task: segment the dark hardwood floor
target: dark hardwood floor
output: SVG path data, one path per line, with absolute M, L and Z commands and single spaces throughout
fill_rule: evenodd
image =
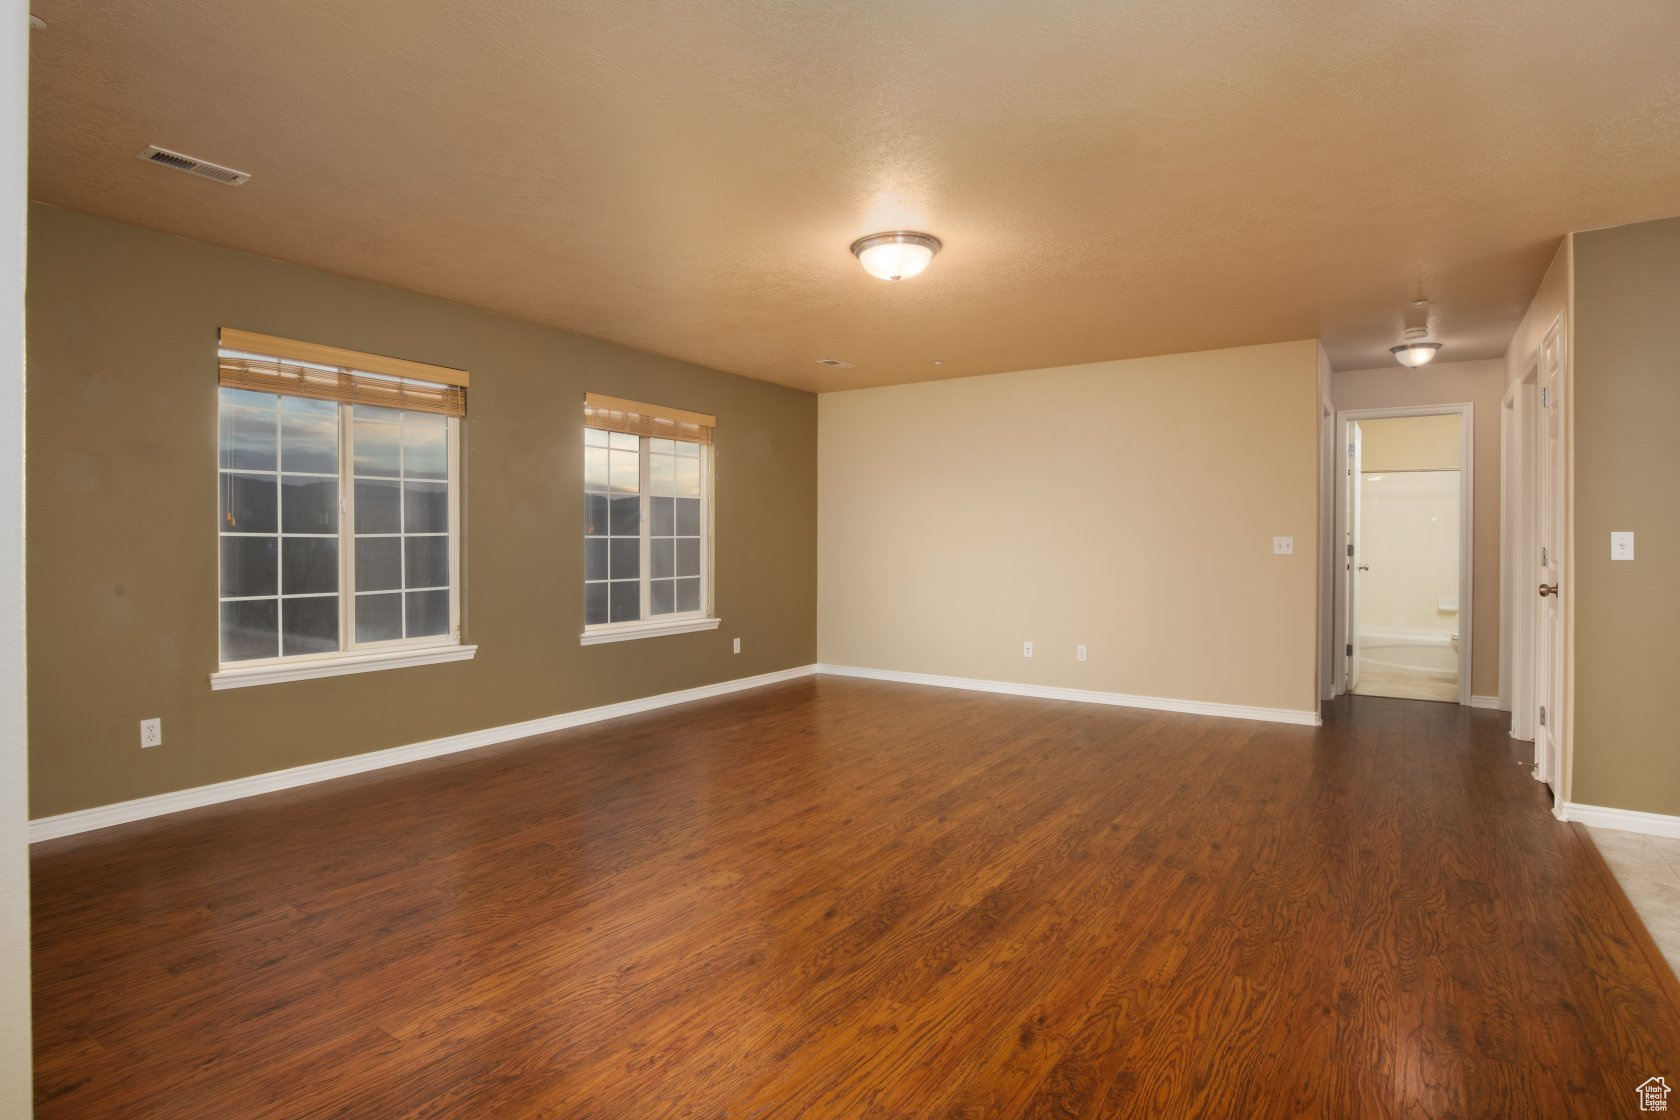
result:
M 1556 822 L 1495 713 L 1361 696 L 1338 702 L 1318 730 L 820 677 L 572 732 L 39 845 L 33 861 L 38 1118 L 543 1117 L 1601 1117 L 1637 1114 L 1635 1087 L 1654 1074 L 1680 1079 L 1680 1013 L 1619 904 L 1617 888 L 1571 826 Z

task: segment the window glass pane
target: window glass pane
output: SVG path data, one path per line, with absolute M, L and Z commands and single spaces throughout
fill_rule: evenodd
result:
M 225 468 L 275 471 L 277 465 L 278 397 L 272 394 L 259 394 L 241 390 L 221 389 L 219 401 L 220 425 L 220 466 Z
M 405 586 L 409 588 L 447 587 L 449 583 L 448 558 L 448 538 L 444 536 L 409 536 L 404 539 L 405 553 Z
M 282 600 L 282 655 L 286 656 L 335 651 L 339 649 L 338 631 L 339 603 L 337 596 L 313 598 L 287 598 Z
M 400 537 L 362 537 L 355 541 L 355 575 L 357 591 L 368 591 L 400 589 L 402 572 L 402 543 Z
M 406 617 L 407 637 L 412 638 L 447 634 L 449 627 L 449 593 L 446 589 L 410 592 L 404 594 Z
M 588 447 L 585 452 L 585 487 L 587 491 L 604 492 L 609 488 L 608 479 L 608 451 L 603 448 Z
M 612 536 L 628 535 L 633 536 L 638 534 L 640 518 L 639 499 L 634 497 L 612 498 L 611 519 L 611 532 Z
M 276 531 L 276 474 L 244 474 L 222 473 L 220 478 L 221 502 L 221 531 L 229 532 L 271 533 Z
M 697 578 L 692 579 L 680 579 L 676 580 L 677 592 L 677 612 L 685 612 L 696 611 L 700 609 L 700 587 L 701 581 Z
M 604 538 L 585 539 L 585 580 L 602 580 L 608 577 L 608 541 Z
M 699 459 L 676 459 L 677 493 L 680 497 L 698 498 L 700 494 L 700 482 Z
M 405 478 L 447 479 L 447 430 L 442 428 L 421 427 L 406 418 L 424 415 L 419 413 L 406 413 L 403 434 L 403 469 Z
M 599 625 L 609 621 L 608 605 L 608 583 L 586 583 L 585 590 L 585 625 Z
M 673 581 L 668 579 L 652 580 L 650 584 L 650 614 L 655 615 L 670 614 L 675 610 L 674 587 Z
M 634 621 L 639 619 L 639 583 L 635 581 L 610 583 L 610 622 Z
M 284 537 L 282 541 L 281 593 L 288 595 L 335 592 L 338 588 L 338 542 L 336 538 L 300 537 Z
M 676 500 L 675 535 L 682 536 L 700 536 L 700 500 L 696 498 L 680 498 Z
M 667 497 L 654 497 L 649 499 L 650 513 L 650 535 L 657 537 L 672 535 L 674 526 L 674 499 Z
M 358 405 L 353 435 L 354 455 L 354 470 L 357 475 L 398 476 L 401 465 L 401 427 L 395 424 L 370 422 L 360 419 L 363 407 Z M 385 412 L 390 410 L 375 410 Z
M 700 572 L 700 543 L 698 539 L 680 538 L 676 540 L 676 575 L 681 576 L 698 576 Z
M 612 431 L 609 435 L 609 446 L 614 449 L 620 449 L 632 451 L 639 451 L 639 437 L 629 434 Z
M 338 470 L 338 405 L 333 402 L 291 397 L 284 397 L 282 402 L 281 439 L 283 471 L 336 474 Z
M 699 458 L 701 444 L 692 442 L 678 441 L 674 442 L 675 453 L 680 457 L 684 457 Z
M 396 413 L 407 428 L 433 428 L 446 430 L 448 425 L 448 417 L 442 414 L 419 411 L 401 411 Z
M 667 455 L 649 455 L 649 493 L 657 495 L 671 495 L 675 493 L 677 460 Z
M 649 450 L 652 455 L 671 455 L 674 451 L 674 440 L 661 438 L 649 438 Z
M 666 578 L 675 574 L 674 563 L 673 541 L 669 539 L 657 539 L 650 540 L 650 576 L 655 579 Z
M 640 545 L 639 539 L 633 538 L 614 538 L 611 543 L 611 565 L 610 578 L 615 580 L 624 579 L 634 579 L 638 577 L 640 559 L 639 555 Z
M 610 453 L 610 486 L 615 493 L 626 494 L 634 494 L 639 492 L 639 455 L 633 452 L 615 450 Z
M 338 532 L 338 483 L 336 478 L 285 475 L 281 477 L 282 530 L 287 533 L 329 534 Z
M 357 404 L 352 407 L 355 421 L 361 421 L 365 420 L 389 423 L 398 423 L 403 415 L 400 410 L 366 404 Z
M 590 428 L 585 428 L 585 445 L 590 446 L 607 447 L 609 442 L 608 433 L 602 430 Z
M 609 525 L 609 498 L 603 494 L 585 496 L 585 535 L 607 535 Z
M 221 541 L 221 563 L 220 584 L 222 596 L 234 597 L 274 595 L 278 591 L 277 537 L 246 537 L 222 536 Z
M 395 533 L 401 530 L 400 509 L 401 486 L 397 481 L 377 480 L 357 480 L 355 484 L 355 532 L 360 533 Z
M 276 599 L 221 603 L 221 660 L 225 663 L 278 656 L 278 604 Z
M 404 532 L 412 533 L 448 532 L 448 488 L 446 483 L 404 483 Z
M 360 595 L 355 598 L 355 610 L 356 642 L 365 643 L 400 639 L 402 635 L 402 595 L 398 593 L 371 595 Z

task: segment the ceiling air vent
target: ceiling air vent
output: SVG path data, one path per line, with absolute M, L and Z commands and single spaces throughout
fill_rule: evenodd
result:
M 151 145 L 138 156 L 140 160 L 182 171 L 231 186 L 240 186 L 251 178 L 250 174 Z
M 835 358 L 817 359 L 817 364 L 835 368 L 854 368 L 852 364 Z

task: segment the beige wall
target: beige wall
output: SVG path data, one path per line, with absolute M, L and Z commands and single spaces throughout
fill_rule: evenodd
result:
M 1679 218 L 1575 235 L 1572 427 L 1574 438 L 1573 576 L 1567 589 L 1574 592 L 1573 771 L 1570 801 L 1680 816 L 1680 741 L 1671 700 L 1680 670 L 1680 437 L 1675 434 L 1680 411 L 1680 234 Z M 1635 560 L 1614 562 L 1608 557 L 1611 531 L 1635 532 Z
M 1471 693 L 1477 696 L 1497 696 L 1499 690 L 1500 508 L 1500 412 L 1505 384 L 1503 362 L 1496 360 L 1434 363 L 1412 371 L 1396 364 L 1375 369 L 1337 372 L 1333 378 L 1333 398 L 1338 411 L 1470 402 L 1474 407 L 1474 544 Z
M 815 659 L 816 398 L 810 394 L 693 366 L 480 311 L 39 205 L 31 209 L 29 315 L 29 677 L 31 808 L 38 817 L 810 663 Z M 465 639 L 480 646 L 475 661 L 214 692 L 206 681 L 216 662 L 216 329 L 224 325 L 464 368 L 473 374 L 465 442 Z M 716 597 L 720 630 L 581 648 L 581 400 L 589 390 L 717 414 Z M 164 746 L 142 752 L 136 743 L 139 719 L 162 717 Z
M 24 525 L 24 255 L 26 239 L 27 24 L 15 5 L 0 22 L 0 263 L 0 380 L 0 1117 L 21 1119 L 30 1116 L 32 1065 L 30 986 L 29 886 L 26 829 L 27 807 Z
M 1459 469 L 1461 456 L 1461 424 L 1458 415 L 1432 415 L 1371 420 L 1362 422 L 1362 468 L 1366 472 Z
M 1317 709 L 1318 347 L 1307 341 L 829 394 L 821 397 L 819 651 L 825 663 L 1311 712 Z M 1273 535 L 1293 535 L 1295 555 L 1273 556 Z M 1078 643 L 1089 645 L 1089 662 L 1075 662 Z M 1027 638 L 1038 644 L 1033 660 L 1021 657 Z

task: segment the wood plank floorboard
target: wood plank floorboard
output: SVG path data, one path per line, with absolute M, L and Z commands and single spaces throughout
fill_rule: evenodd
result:
M 1634 1088 L 1652 1075 L 1680 1078 L 1680 1013 L 1610 876 L 1529 775 L 1498 714 L 1418 701 L 1345 697 L 1312 729 L 819 677 L 648 715 L 37 845 L 32 858 L 37 1117 L 154 1118 L 1132 1117 L 1609 1117 L 1638 1114 Z

